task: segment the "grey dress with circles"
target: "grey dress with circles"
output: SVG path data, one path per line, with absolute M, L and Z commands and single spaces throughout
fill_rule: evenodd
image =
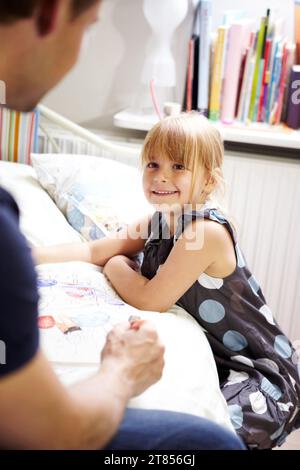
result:
M 181 216 L 175 236 L 171 238 L 168 233 L 168 226 L 162 214 L 156 211 L 151 222 L 151 233 L 145 245 L 143 261 L 141 271 L 143 275 L 149 279 L 153 278 L 161 265 L 165 262 L 174 245 L 186 226 L 193 220 L 200 218 L 209 219 L 226 226 L 234 245 L 237 263 L 236 268 L 232 274 L 222 279 L 211 277 L 203 273 L 176 303 L 193 316 L 205 331 L 216 361 L 221 389 L 227 402 L 232 423 L 237 433 L 250 449 L 266 449 L 282 444 L 289 433 L 300 426 L 300 363 L 296 353 L 287 337 L 282 333 L 267 304 L 258 283 L 246 265 L 245 259 L 238 245 L 235 232 L 228 220 L 216 209 L 206 209 L 201 212 L 194 211 Z

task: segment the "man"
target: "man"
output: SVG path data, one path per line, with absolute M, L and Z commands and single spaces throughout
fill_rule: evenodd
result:
M 243 448 L 238 439 L 232 434 L 207 421 L 192 416 L 158 411 L 126 410 L 128 400 L 159 380 L 162 374 L 164 349 L 150 323 L 142 322 L 137 329 L 121 323 L 109 333 L 103 352 L 100 371 L 93 377 L 68 389 L 62 386 L 38 346 L 36 279 L 30 251 L 18 227 L 18 208 L 9 194 L 0 188 L 0 334 L 1 346 L 5 345 L 6 361 L 0 361 L 0 448 L 69 449 L 162 449 Z M 0 0 L 0 79 L 6 86 L 6 101 L 8 106 L 17 110 L 27 111 L 33 108 L 45 93 L 54 86 L 68 71 L 76 61 L 84 31 L 97 19 L 100 0 Z

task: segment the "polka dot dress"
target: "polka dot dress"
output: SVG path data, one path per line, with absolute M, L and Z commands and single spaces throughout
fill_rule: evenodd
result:
M 142 274 L 149 279 L 154 277 L 159 268 L 166 260 L 176 241 L 189 222 L 198 218 L 210 219 L 225 226 L 231 236 L 234 245 L 236 257 L 236 268 L 232 274 L 224 278 L 215 278 L 203 273 L 177 302 L 194 317 L 205 331 L 217 364 L 221 389 L 227 401 L 232 422 L 234 428 L 250 449 L 265 449 L 281 445 L 289 433 L 300 426 L 300 361 L 290 342 L 280 329 L 267 304 L 257 281 L 248 268 L 243 254 L 238 245 L 234 230 L 224 216 L 215 209 L 206 209 L 202 212 L 192 212 L 181 216 L 175 236 L 171 238 L 168 235 L 168 227 L 161 213 L 155 213 L 151 222 L 151 233 L 145 247 Z

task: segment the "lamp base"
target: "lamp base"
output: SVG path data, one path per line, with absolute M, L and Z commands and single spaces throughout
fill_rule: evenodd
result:
M 114 125 L 118 127 L 145 131 L 149 131 L 159 120 L 157 115 L 151 111 L 147 112 L 146 111 L 142 112 L 138 112 L 130 108 L 118 113 L 114 115 Z

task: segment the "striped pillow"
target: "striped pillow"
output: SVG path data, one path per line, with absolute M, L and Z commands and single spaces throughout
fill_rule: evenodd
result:
M 23 113 L 11 110 L 0 104 L 0 160 L 29 164 L 31 163 L 30 158 L 31 152 L 36 152 L 38 144 L 38 127 L 39 115 L 38 111 Z

